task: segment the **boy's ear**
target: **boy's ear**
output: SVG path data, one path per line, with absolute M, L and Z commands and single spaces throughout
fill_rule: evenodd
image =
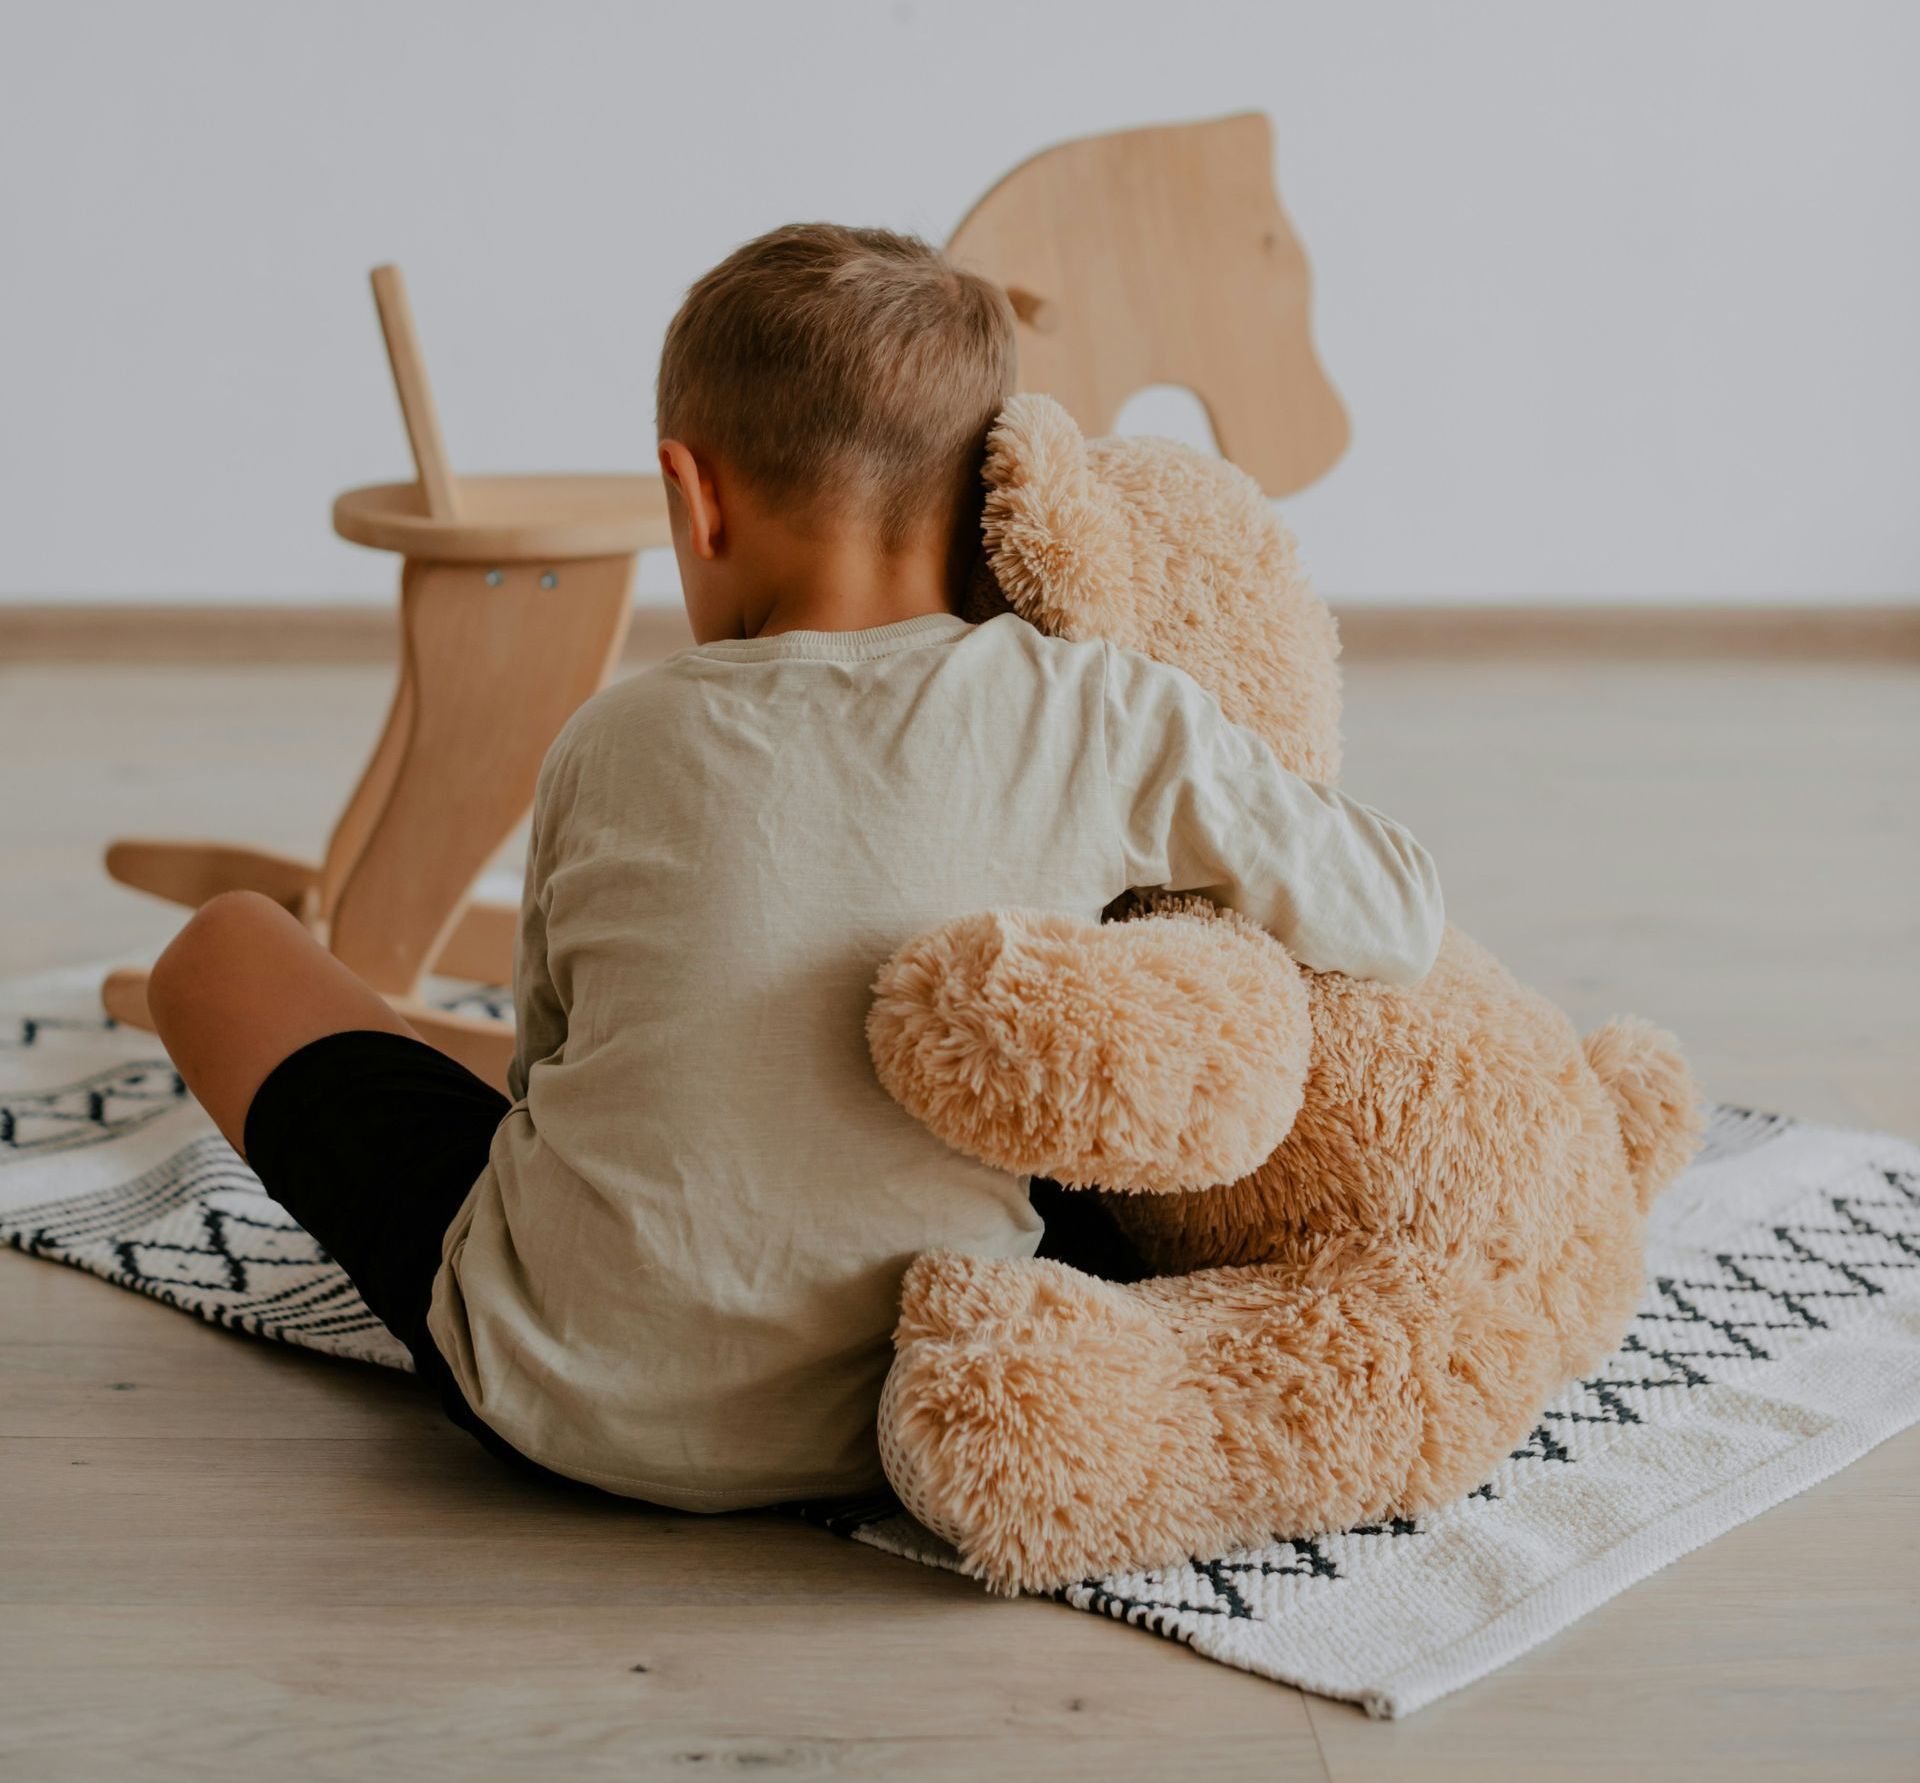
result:
M 697 557 L 710 561 L 718 555 L 723 535 L 720 507 L 714 481 L 706 466 L 680 441 L 668 440 L 661 442 L 658 455 L 663 478 L 671 490 L 677 490 L 683 502 L 688 524 L 689 543 Z

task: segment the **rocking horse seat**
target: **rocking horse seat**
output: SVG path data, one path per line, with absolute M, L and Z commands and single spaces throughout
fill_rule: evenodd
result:
M 430 515 L 418 482 L 376 484 L 347 490 L 336 499 L 332 513 L 335 532 L 354 543 L 442 563 L 501 563 L 618 557 L 670 542 L 664 484 L 653 475 L 574 474 L 461 477 L 457 518 Z

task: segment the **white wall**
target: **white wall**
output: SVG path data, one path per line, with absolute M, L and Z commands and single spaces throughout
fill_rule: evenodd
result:
M 1281 189 L 1318 271 L 1320 344 L 1357 423 L 1353 451 L 1325 482 L 1286 505 L 1325 590 L 1344 599 L 1894 600 L 1920 594 L 1920 104 L 1920 6 L 1897 0 L 1493 0 L 1441 6 L 1418 0 L 1087 0 L 613 4 L 524 0 L 170 0 L 163 4 L 10 0 L 0 28 L 0 598 L 384 598 L 392 562 L 332 539 L 326 509 L 339 487 L 407 472 L 363 272 L 386 257 L 407 268 L 453 454 L 465 470 L 648 465 L 652 360 L 681 288 L 732 244 L 780 220 L 819 216 L 945 233 L 998 173 L 1043 144 L 1082 132 L 1261 106 L 1276 119 Z M 670 591 L 670 563 L 650 562 L 642 586 Z

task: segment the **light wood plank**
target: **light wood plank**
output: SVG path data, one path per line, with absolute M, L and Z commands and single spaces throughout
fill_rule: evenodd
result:
M 471 884 L 530 810 L 541 758 L 567 718 L 599 688 L 617 654 L 629 612 L 630 558 L 614 557 L 567 564 L 540 577 L 524 565 L 483 574 L 465 566 L 409 561 L 403 571 L 402 618 L 413 713 L 387 793 L 327 912 L 332 952 L 376 989 L 390 996 L 408 996 L 461 918 Z M 537 598 L 546 583 L 557 586 L 552 602 Z
M 1208 1737 L 1176 1775 L 1288 1779 L 1323 1775 L 1301 1703 L 1279 1696 L 1252 1715 L 1230 1676 L 1115 1627 L 1093 1630 L 1098 1659 L 1032 1640 L 956 1648 L 949 1606 L 901 1600 L 826 1619 L 802 1602 L 681 1608 L 668 1620 L 607 1606 L 552 1610 L 502 1601 L 481 1613 L 340 1606 L 274 1620 L 214 1609 L 184 1622 L 164 1612 L 55 1607 L 12 1615 L 0 1640 L 0 1662 L 29 1665 L 38 1683 L 30 1701 L 15 1701 L 0 1738 L 55 1764 L 36 1777 L 144 1775 L 149 1754 L 164 1753 L 171 1776 L 306 1775 L 310 1765 L 336 1776 L 559 1777 L 748 1771 L 868 1778 L 1054 1777 L 1097 1780 L 1134 1774 L 1141 1746 L 1160 1742 L 1169 1710 L 1206 1718 Z M 987 1605 L 980 1619 L 1031 1631 L 1047 1606 Z

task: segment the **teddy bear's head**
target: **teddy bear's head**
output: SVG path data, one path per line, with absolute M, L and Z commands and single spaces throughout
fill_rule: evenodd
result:
M 1165 439 L 1117 438 L 1088 443 L 1065 408 L 1048 396 L 1031 394 L 1012 399 L 989 436 L 983 528 L 986 563 L 997 586 L 977 589 L 969 616 L 978 619 L 1007 606 L 1043 631 L 1063 637 L 1104 639 L 1183 669 L 1218 698 L 1227 717 L 1265 737 L 1286 767 L 1318 782 L 1336 778 L 1340 757 L 1338 639 L 1332 617 L 1299 569 L 1295 542 L 1256 483 L 1232 465 Z

